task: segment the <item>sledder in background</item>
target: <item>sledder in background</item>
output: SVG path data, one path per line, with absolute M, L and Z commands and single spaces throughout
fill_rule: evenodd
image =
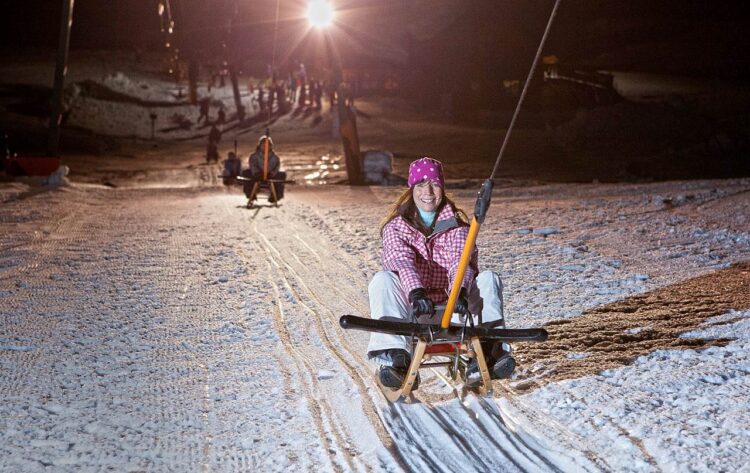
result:
M 237 155 L 233 150 L 228 153 L 228 159 L 224 160 L 223 165 L 224 167 L 222 175 L 223 179 L 223 184 L 226 186 L 233 184 L 241 173 L 241 161 Z M 235 146 L 236 148 L 236 141 Z
M 286 181 L 286 173 L 280 170 L 280 159 L 274 151 L 273 142 L 270 136 L 266 134 L 260 137 L 255 151 L 249 158 L 249 167 L 242 172 L 243 182 L 243 190 L 248 199 L 248 207 L 252 206 L 263 184 L 270 186 L 270 194 L 268 200 L 269 203 L 275 203 L 283 198 L 284 194 L 284 185 Z
M 409 167 L 408 188 L 393 204 L 380 229 L 383 241 L 382 270 L 376 274 L 369 285 L 371 318 L 409 323 L 414 316 L 419 322 L 436 323 L 440 320 L 434 317 L 436 305 L 447 302 L 451 283 L 454 279 L 469 230 L 468 218 L 444 192 L 444 181 L 442 165 L 439 161 L 426 157 L 415 161 Z M 502 283 L 499 275 L 490 271 L 479 272 L 477 266 L 478 252 L 475 245 L 461 283 L 461 287 L 454 311 L 458 314 L 476 314 L 475 324 L 490 328 L 505 327 L 503 312 Z M 385 387 L 396 389 L 402 386 L 412 357 L 412 340 L 404 336 L 373 332 L 368 347 L 368 357 L 380 366 L 378 373 L 379 382 Z M 510 354 L 510 345 L 498 341 L 488 340 L 481 343 L 491 379 L 509 378 L 517 364 Z M 468 387 L 477 387 L 483 384 L 477 360 L 472 359 L 466 368 L 464 376 Z M 455 314 L 453 322 L 460 322 Z

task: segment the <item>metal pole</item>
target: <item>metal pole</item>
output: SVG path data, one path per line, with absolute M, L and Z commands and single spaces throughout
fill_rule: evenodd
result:
M 242 104 L 239 86 L 238 69 L 237 65 L 239 61 L 237 50 L 236 25 L 239 9 L 237 1 L 235 0 L 233 12 L 230 21 L 229 31 L 227 37 L 229 62 L 228 67 L 238 119 L 239 122 L 243 122 L 245 117 L 244 108 Z
M 50 156 L 57 156 L 60 136 L 60 129 L 62 113 L 62 103 L 65 78 L 67 70 L 67 61 L 74 3 L 74 0 L 63 0 L 62 7 L 61 22 L 56 66 L 50 119 L 49 124 L 49 135 L 47 153 Z

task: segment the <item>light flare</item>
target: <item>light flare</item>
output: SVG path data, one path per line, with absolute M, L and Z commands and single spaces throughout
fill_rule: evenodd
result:
M 329 2 L 325 0 L 312 0 L 308 5 L 307 13 L 306 15 L 310 25 L 316 28 L 325 28 L 331 25 L 335 16 L 333 8 Z

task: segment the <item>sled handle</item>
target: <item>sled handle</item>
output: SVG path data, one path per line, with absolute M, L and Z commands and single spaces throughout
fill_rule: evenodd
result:
M 437 325 L 406 322 L 396 319 L 389 320 L 364 318 L 351 315 L 345 315 L 339 318 L 339 325 L 344 329 L 365 331 L 415 337 L 429 341 L 456 340 L 475 337 L 485 340 L 493 340 L 507 342 L 542 342 L 547 340 L 548 332 L 542 328 L 511 329 L 480 326 L 475 327 L 451 326 L 445 329 L 440 329 Z
M 448 301 L 445 308 L 440 325 L 443 329 L 448 328 L 459 293 L 465 272 L 468 266 L 481 224 L 483 223 L 489 208 L 493 184 L 491 178 L 484 181 L 481 187 L 476 200 L 474 213 L 466 240 L 452 285 Z

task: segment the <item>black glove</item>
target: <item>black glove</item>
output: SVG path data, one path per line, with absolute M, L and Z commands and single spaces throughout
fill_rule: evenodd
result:
M 433 315 L 434 311 L 434 304 L 427 296 L 427 294 L 424 288 L 416 288 L 409 293 L 409 300 L 412 304 L 412 314 L 416 317 L 423 315 Z
M 468 312 L 468 306 L 467 291 L 463 286 L 460 290 L 459 294 L 454 307 L 454 313 L 463 314 Z

